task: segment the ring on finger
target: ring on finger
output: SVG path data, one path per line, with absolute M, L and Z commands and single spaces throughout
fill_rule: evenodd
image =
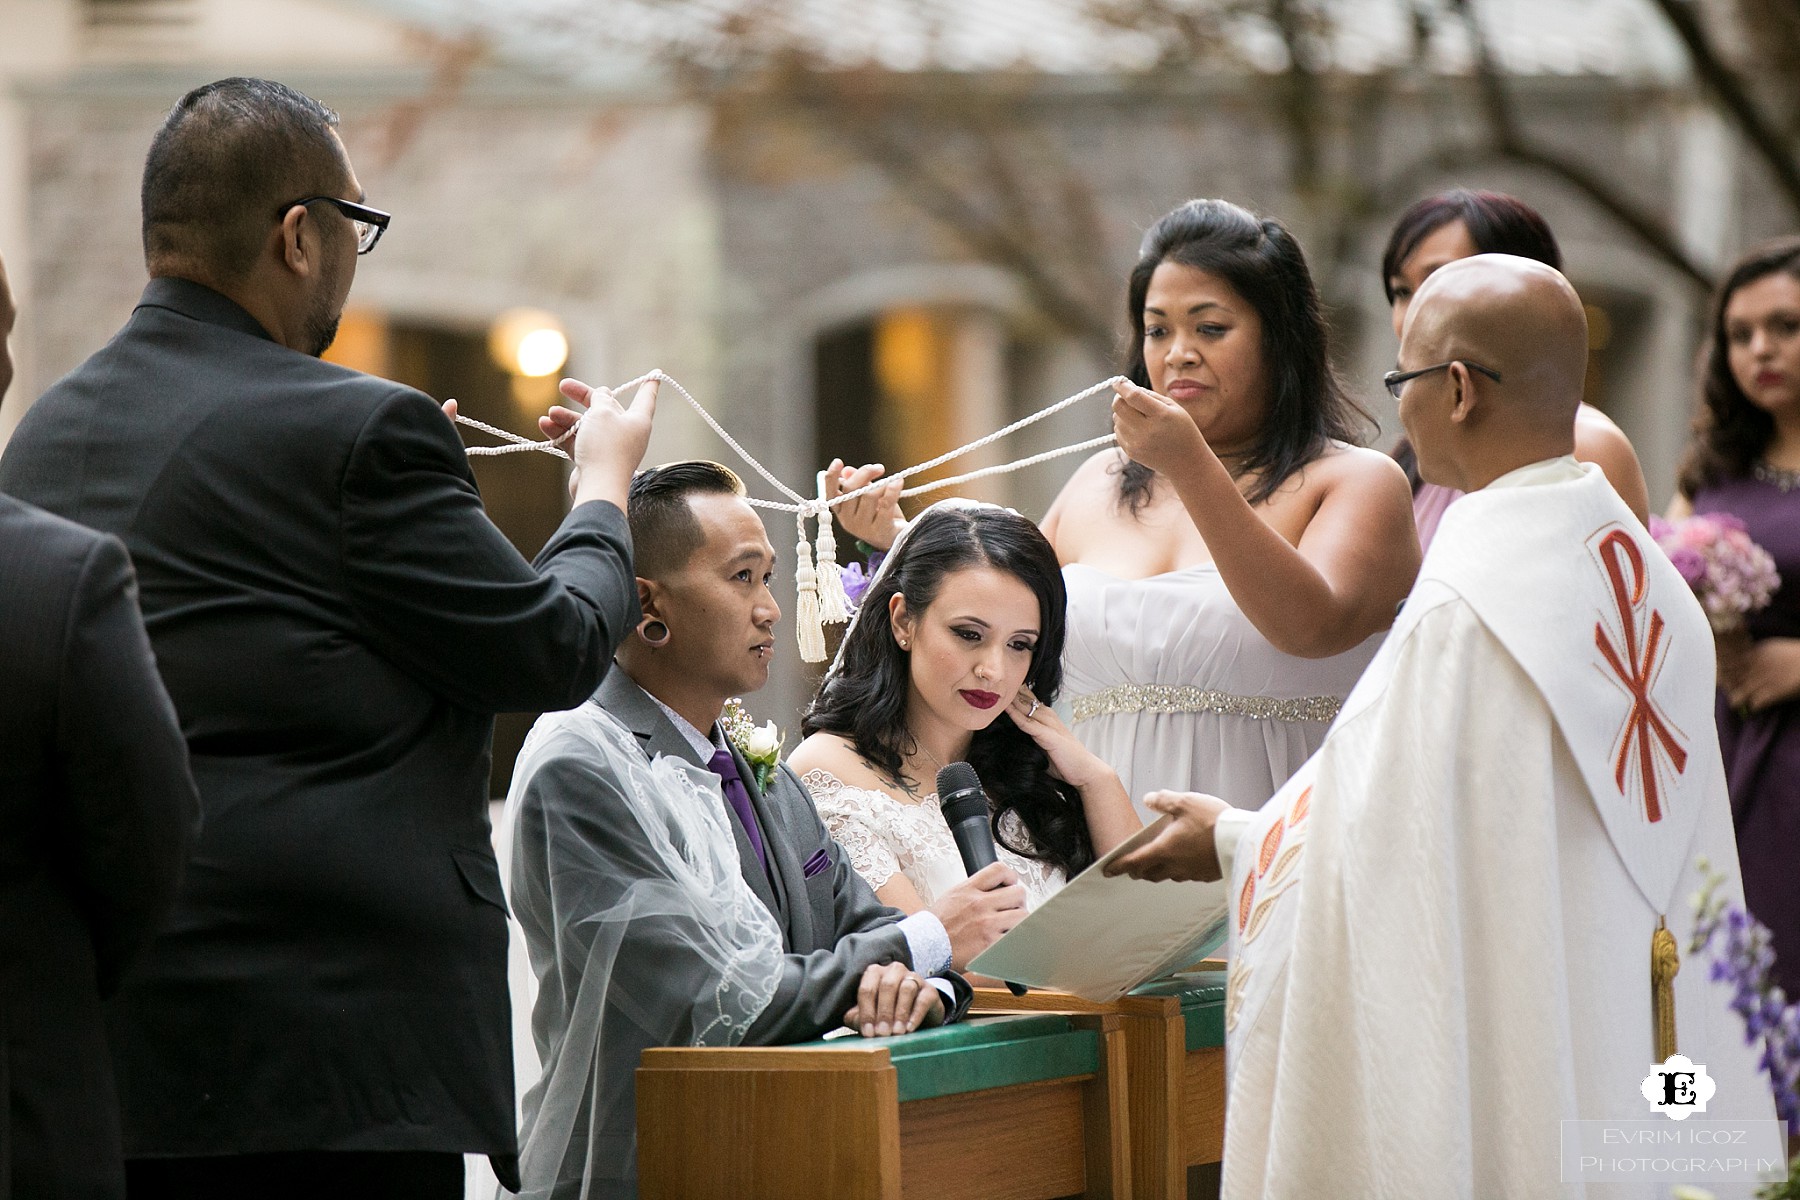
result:
M 1040 705 L 1039 701 L 1034 699 L 1029 706 L 1027 713 L 1027 719 L 1033 717 Z

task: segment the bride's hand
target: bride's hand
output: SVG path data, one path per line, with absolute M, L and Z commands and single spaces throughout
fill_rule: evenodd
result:
M 1006 710 L 1008 717 L 1044 750 L 1049 759 L 1052 774 L 1080 790 L 1114 774 L 1109 766 L 1085 747 L 1064 724 L 1049 705 L 1039 702 L 1028 688 L 1021 688 Z
M 898 502 L 903 481 L 895 479 L 832 510 L 833 519 L 849 535 L 883 551 L 890 549 L 906 523 Z M 833 459 L 825 474 L 825 495 L 827 500 L 859 489 L 880 478 L 886 469 L 880 464 L 871 464 L 851 469 L 839 459 Z

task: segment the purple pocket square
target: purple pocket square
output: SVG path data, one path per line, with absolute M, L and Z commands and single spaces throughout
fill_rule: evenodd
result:
M 809 879 L 826 870 L 831 864 L 831 857 L 825 849 L 821 847 L 804 863 L 803 872 L 805 878 Z

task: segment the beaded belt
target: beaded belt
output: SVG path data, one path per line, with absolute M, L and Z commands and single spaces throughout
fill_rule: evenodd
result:
M 1285 699 L 1263 696 L 1243 696 L 1190 686 L 1125 684 L 1071 699 L 1073 721 L 1077 723 L 1102 716 L 1131 713 L 1205 713 L 1289 722 L 1331 722 L 1340 711 L 1342 698 L 1325 696 Z

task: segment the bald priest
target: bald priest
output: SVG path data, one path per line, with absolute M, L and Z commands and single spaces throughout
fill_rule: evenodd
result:
M 1149 801 L 1176 819 L 1118 869 L 1147 879 L 1229 876 L 1234 908 L 1227 1013 L 1230 1076 L 1223 1193 L 1229 1198 L 1668 1196 L 1676 1177 L 1592 1185 L 1562 1168 L 1565 1120 L 1654 1121 L 1675 1129 L 1641 1094 L 1651 1069 L 1677 1051 L 1705 1067 L 1716 1087 L 1701 1120 L 1773 1120 L 1772 1098 L 1722 986 L 1699 960 L 1670 973 L 1689 940 L 1700 856 L 1727 873 L 1726 891 L 1741 903 L 1734 836 L 1711 714 L 1715 657 L 1709 624 L 1687 587 L 1597 470 L 1570 457 L 1586 356 L 1585 314 L 1571 286 L 1549 266 L 1487 254 L 1441 267 L 1417 294 L 1390 383 L 1426 479 L 1470 492 L 1448 511 L 1393 630 L 1317 753 L 1261 811 L 1232 814 L 1211 797 L 1161 792 Z

